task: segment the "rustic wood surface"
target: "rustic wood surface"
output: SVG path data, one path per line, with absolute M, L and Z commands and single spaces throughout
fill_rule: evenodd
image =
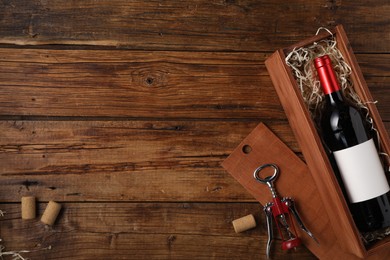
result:
M 300 152 L 263 62 L 274 50 L 285 47 L 313 35 L 319 27 L 343 24 L 386 128 L 390 133 L 390 6 L 387 0 L 371 1 L 282 0 L 246 1 L 122 1 L 23 1 L 1 0 L 0 8 L 0 210 L 6 211 L 4 217 L 0 217 L 0 234 L 5 250 L 30 250 L 22 255 L 31 259 L 264 259 L 267 234 L 260 206 L 220 165 L 235 148 L 260 122 L 264 122 L 287 146 L 300 156 Z M 45 227 L 37 220 L 21 221 L 20 202 L 23 195 L 37 196 L 40 217 L 49 200 L 56 200 L 64 206 L 54 227 Z M 258 223 L 257 229 L 238 234 L 234 233 L 231 220 L 253 213 Z M 304 246 L 295 252 L 281 252 L 277 240 L 272 253 L 275 259 L 316 259 Z

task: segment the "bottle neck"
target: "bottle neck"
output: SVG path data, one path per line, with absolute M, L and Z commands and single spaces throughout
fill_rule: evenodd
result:
M 341 103 L 345 103 L 343 94 L 342 94 L 341 90 L 337 90 L 339 91 L 334 91 L 330 93 L 325 95 L 325 98 L 326 102 L 332 105 L 336 105 Z

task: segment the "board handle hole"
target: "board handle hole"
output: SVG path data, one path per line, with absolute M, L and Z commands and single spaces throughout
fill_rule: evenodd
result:
M 242 148 L 242 150 L 244 154 L 248 154 L 252 151 L 252 147 L 249 145 L 244 145 Z

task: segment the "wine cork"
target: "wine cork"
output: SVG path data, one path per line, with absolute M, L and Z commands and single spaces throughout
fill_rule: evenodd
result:
M 256 222 L 254 216 L 251 214 L 238 219 L 237 219 L 233 221 L 232 222 L 235 232 L 238 233 L 251 229 L 255 227 L 256 227 Z
M 34 219 L 36 216 L 36 201 L 35 197 L 31 196 L 26 196 L 28 197 L 22 197 L 21 200 L 21 211 L 22 219 L 28 220 L 29 219 Z
M 49 201 L 49 202 L 41 218 L 41 222 L 48 225 L 53 225 L 61 209 L 61 204 L 58 203 L 53 201 Z

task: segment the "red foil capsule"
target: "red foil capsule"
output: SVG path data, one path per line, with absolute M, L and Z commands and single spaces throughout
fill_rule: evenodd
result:
M 314 60 L 315 67 L 317 70 L 324 94 L 329 94 L 340 90 L 340 86 L 338 82 L 337 77 L 332 67 L 331 61 L 328 55 L 324 55 L 324 56 L 319 57 Z

